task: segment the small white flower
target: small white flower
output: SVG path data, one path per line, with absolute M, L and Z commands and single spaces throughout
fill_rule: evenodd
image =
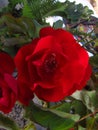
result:
M 17 5 L 16 3 L 15 9 L 18 10 L 22 9 L 23 7 L 23 3 L 20 4 L 19 2 Z

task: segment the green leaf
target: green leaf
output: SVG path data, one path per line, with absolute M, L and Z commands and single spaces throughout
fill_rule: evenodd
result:
M 54 111 L 57 110 L 65 113 L 61 113 L 64 115 L 66 114 L 65 118 L 66 117 L 68 116 L 66 115 L 70 116 L 70 118 L 76 121 L 78 121 L 80 117 L 81 117 L 85 116 L 86 112 L 86 108 L 84 104 L 80 101 L 76 100 L 71 101 L 73 102 L 65 102 L 59 105 L 53 107 L 52 109 L 54 109 Z
M 93 90 L 94 91 L 88 91 L 87 93 L 90 98 L 92 103 L 95 108 L 98 108 L 98 100 L 97 91 Z
M 82 90 L 84 91 L 78 91 L 71 96 L 78 100 L 82 101 L 86 106 L 87 108 L 93 112 L 94 112 L 95 108 L 98 106 L 97 103 L 97 98 L 96 91 L 92 90 L 94 91 L 88 91 Z
M 20 130 L 14 121 L 0 113 L 0 126 L 2 126 L 2 127 L 7 129 L 8 130 Z
M 27 0 L 23 0 L 23 5 L 24 3 L 23 8 L 23 12 L 22 10 L 23 16 L 30 18 L 33 18 L 34 17 L 32 11 L 32 10 L 29 5 Z
M 80 126 L 79 125 L 78 130 L 86 130 L 86 128 L 84 128 Z
M 51 130 L 68 130 L 73 127 L 73 126 L 75 123 L 75 121 L 69 118 L 67 118 L 63 116 L 63 117 L 56 113 L 48 109 L 42 108 L 41 107 L 36 105 L 32 103 L 30 103 L 30 104 L 26 109 L 26 117 L 30 118 L 30 120 L 35 122 L 43 126 L 44 127 L 49 128 Z
M 23 2 L 28 1 L 28 4 L 30 9 L 29 10 L 31 9 L 33 11 L 29 11 L 30 12 L 31 12 L 34 20 L 35 19 L 39 22 L 37 23 L 44 24 L 45 22 L 45 16 L 44 18 L 45 14 L 46 14 L 51 11 L 59 7 L 60 4 L 61 6 L 61 3 L 59 1 L 55 0 L 23 0 L 25 1 Z M 29 15 L 28 11 L 28 9 L 23 8 L 23 11 L 24 9 L 26 14 L 26 9 L 29 17 Z
M 71 103 L 69 102 L 66 103 L 66 102 L 59 104 L 52 107 L 50 108 L 58 110 L 63 112 L 70 113 L 71 105 Z
M 47 13 L 44 17 L 53 16 L 59 16 L 64 17 L 65 15 L 65 11 L 64 13 L 65 6 L 63 4 L 60 8 L 59 6 L 58 8 Z
M 15 18 L 10 15 L 5 15 L 4 18 L 5 21 L 4 21 L 6 24 L 8 28 L 11 33 L 21 33 L 26 34 L 25 28 L 22 26 L 21 25 L 21 19 L 20 18 L 18 19 Z
M 33 38 L 33 36 L 35 33 L 35 27 L 33 22 L 32 19 L 26 17 L 16 18 L 10 15 L 5 15 L 1 17 L 0 21 L 0 25 L 2 28 L 3 24 L 5 24 L 7 28 L 9 33 L 12 34 L 17 34 L 17 33 L 21 35 L 21 34 L 27 36 L 31 38 Z
M 39 36 L 39 32 L 42 27 L 45 27 L 41 25 L 35 20 L 33 20 L 33 22 L 35 26 L 36 29 L 35 34 L 34 36 L 37 37 Z
M 50 113 L 51 112 L 61 117 L 65 118 L 69 118 L 75 121 L 75 122 L 79 120 L 80 116 L 77 114 L 71 114 L 60 111 L 54 109 L 50 109 Z
M 9 38 L 4 39 L 4 41 L 2 41 L 3 45 L 8 47 L 16 45 L 23 45 L 23 44 L 31 42 L 31 39 L 27 39 L 27 38 L 23 36 L 24 37 L 20 36 L 19 37 L 15 37 Z
M 61 20 L 56 21 L 53 25 L 53 26 L 56 30 L 58 28 L 62 28 L 63 25 L 63 21 Z
M 94 130 L 95 120 L 95 118 L 93 117 L 89 117 L 87 120 L 87 129 L 90 130 Z
M 85 20 L 89 19 L 89 18 L 93 12 L 93 11 L 88 8 L 86 5 L 84 8 L 82 4 L 75 4 L 75 2 L 71 2 L 67 0 L 64 2 L 59 6 L 57 6 L 59 7 L 55 9 L 46 14 L 45 16 L 60 16 L 67 19 L 68 21 L 72 23 L 76 23 L 77 21 L 77 23 L 84 19 L 84 20 L 87 19 Z
M 85 104 L 84 106 L 83 102 L 76 100 L 74 100 L 71 105 L 71 107 L 74 111 L 74 113 L 80 115 L 80 117 L 82 117 L 86 115 L 86 109 L 87 111 Z

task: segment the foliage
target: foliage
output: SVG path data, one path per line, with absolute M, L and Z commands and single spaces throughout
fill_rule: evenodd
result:
M 48 15 L 53 15 L 54 17 L 54 15 L 63 17 L 64 19 L 65 17 L 65 22 L 74 23 L 76 23 L 77 21 L 77 23 L 84 19 L 89 19 L 90 16 L 93 12 L 90 10 L 89 9 L 86 5 L 84 8 L 82 4 L 77 4 L 76 6 L 75 2 L 71 2 L 67 0 L 68 1 L 64 1 L 66 2 L 62 3 L 60 7 L 55 9 L 51 11 L 46 15 L 50 16 Z
M 67 116 L 66 113 L 61 112 L 61 114 L 59 111 L 51 110 L 53 111 L 46 109 L 35 106 L 37 105 L 33 104 L 32 102 L 28 108 L 26 108 L 26 117 L 30 118 L 30 120 L 35 121 L 37 123 L 38 123 L 43 126 L 51 130 L 60 130 L 58 129 L 64 130 L 64 126 L 66 130 L 67 129 L 71 128 L 74 124 L 74 121 L 71 119 L 70 118 L 71 117 L 70 114 L 68 118 L 68 114 Z M 63 125 L 62 123 L 63 121 Z
M 2 115 L 1 113 L 0 116 L 0 126 L 4 128 L 7 128 L 7 130 L 21 130 L 19 128 L 14 121 L 7 117 Z M 13 124 L 13 125 L 12 126 L 12 124 Z

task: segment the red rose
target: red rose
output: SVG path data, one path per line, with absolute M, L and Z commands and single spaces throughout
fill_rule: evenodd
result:
M 8 54 L 1 52 L 0 53 L 0 110 L 4 112 L 5 113 L 6 113 L 10 112 L 15 103 L 15 102 L 17 98 L 17 87 L 16 80 L 11 76 L 13 71 L 14 71 L 15 65 L 14 67 L 14 63 L 12 59 Z
M 89 61 L 89 57 L 85 49 L 79 45 L 75 39 L 74 38 L 72 34 L 62 29 L 56 29 L 56 30 L 50 27 L 46 27 L 42 29 L 41 29 L 39 38 L 32 41 L 32 43 L 26 45 L 21 48 L 18 52 L 15 58 L 15 61 L 18 72 L 18 80 L 21 85 L 20 87 L 23 88 L 24 86 L 29 89 L 29 88 L 32 89 L 32 93 L 34 92 L 39 98 L 48 101 L 58 101 L 62 99 L 66 96 L 70 95 L 77 90 L 81 90 L 85 85 L 91 74 L 91 70 L 90 66 L 88 62 Z M 29 95 L 29 92 L 25 94 Z
M 70 128 L 70 130 L 76 130 L 74 128 Z

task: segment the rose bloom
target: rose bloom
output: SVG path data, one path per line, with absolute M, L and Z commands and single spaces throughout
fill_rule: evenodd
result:
M 53 102 L 61 100 L 65 97 L 70 95 L 77 90 L 81 90 L 85 85 L 91 74 L 91 68 L 89 64 L 89 57 L 85 49 L 78 44 L 71 33 L 66 31 L 62 29 L 54 29 L 51 27 L 45 27 L 40 30 L 39 38 L 34 39 L 30 44 L 25 45 L 21 47 L 17 54 L 15 58 L 15 62 L 18 72 L 18 81 L 21 91 L 21 95 L 24 95 L 22 98 L 22 102 L 26 96 L 30 96 L 28 92 L 25 92 L 25 95 L 23 94 L 24 92 L 22 92 L 25 87 L 26 89 L 27 90 L 32 90 L 32 93 L 34 93 L 41 99 L 47 101 L 51 101 Z
M 13 59 L 7 54 L 3 52 L 0 52 L 0 110 L 4 112 L 5 113 L 7 113 L 11 111 L 13 106 L 14 106 L 15 103 L 17 98 L 17 85 L 16 80 L 12 77 L 12 73 L 13 73 L 15 67 Z
M 74 128 L 70 128 L 70 130 L 76 130 Z

